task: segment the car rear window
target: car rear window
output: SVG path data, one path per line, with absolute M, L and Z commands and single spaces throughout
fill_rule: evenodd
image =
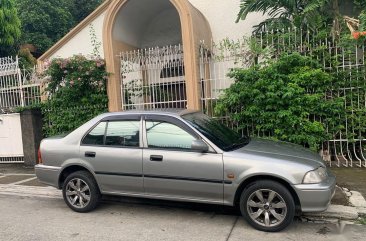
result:
M 103 145 L 104 143 L 104 137 L 106 126 L 106 122 L 100 122 L 97 126 L 86 135 L 82 141 L 82 144 L 87 145 Z

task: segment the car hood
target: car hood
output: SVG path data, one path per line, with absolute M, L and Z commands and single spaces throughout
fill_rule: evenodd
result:
M 293 162 L 297 162 L 303 164 L 307 164 L 313 166 L 325 166 L 324 162 L 319 155 L 311 150 L 295 144 L 279 141 L 273 141 L 264 139 L 254 138 L 253 137 L 247 145 L 239 149 L 232 151 L 235 153 L 249 153 L 247 152 L 255 153 L 258 155 L 271 156 L 282 159 L 289 160 Z

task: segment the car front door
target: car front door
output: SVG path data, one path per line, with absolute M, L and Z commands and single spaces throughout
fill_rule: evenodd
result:
M 218 203 L 223 203 L 223 164 L 222 155 L 211 151 L 205 153 L 191 149 L 192 140 L 201 139 L 191 128 L 177 118 L 162 116 L 146 116 L 144 124 L 145 128 L 144 137 L 146 138 L 144 142 L 143 157 L 144 187 L 146 195 L 162 197 L 167 199 L 180 200 L 188 200 Z
M 95 126 L 82 140 L 80 148 L 80 156 L 91 165 L 94 170 L 96 178 L 100 188 L 103 193 L 136 194 L 141 194 L 144 192 L 143 187 L 142 164 L 142 149 L 140 145 L 142 122 L 140 116 L 126 116 L 126 117 L 106 119 Z

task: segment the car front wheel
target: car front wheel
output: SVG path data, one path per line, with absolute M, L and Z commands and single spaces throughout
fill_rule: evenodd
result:
M 64 182 L 62 192 L 63 190 L 63 197 L 67 205 L 73 210 L 77 212 L 88 212 L 96 208 L 100 200 L 101 196 L 99 189 L 95 180 L 93 176 L 89 172 L 85 171 L 78 171 L 71 174 L 66 178 Z
M 259 230 L 269 232 L 276 232 L 282 230 L 292 223 L 295 213 L 295 205 L 293 197 L 286 187 L 277 182 L 268 180 L 260 180 L 262 181 L 257 181 L 248 186 L 242 193 L 240 199 L 240 209 L 243 216 L 250 225 Z

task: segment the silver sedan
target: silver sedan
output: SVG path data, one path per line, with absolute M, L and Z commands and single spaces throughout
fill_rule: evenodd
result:
M 320 156 L 305 148 L 288 143 L 243 137 L 220 123 L 199 112 L 174 110 L 170 111 L 132 111 L 99 115 L 64 137 L 55 137 L 44 139 L 41 143 L 39 154 L 39 164 L 34 168 L 40 181 L 62 190 L 65 202 L 73 210 L 79 212 L 87 212 L 96 208 L 103 194 L 216 204 L 220 205 L 237 206 L 247 222 L 255 228 L 264 231 L 280 231 L 291 223 L 296 212 L 319 212 L 327 209 L 335 189 L 335 178 L 327 169 Z

